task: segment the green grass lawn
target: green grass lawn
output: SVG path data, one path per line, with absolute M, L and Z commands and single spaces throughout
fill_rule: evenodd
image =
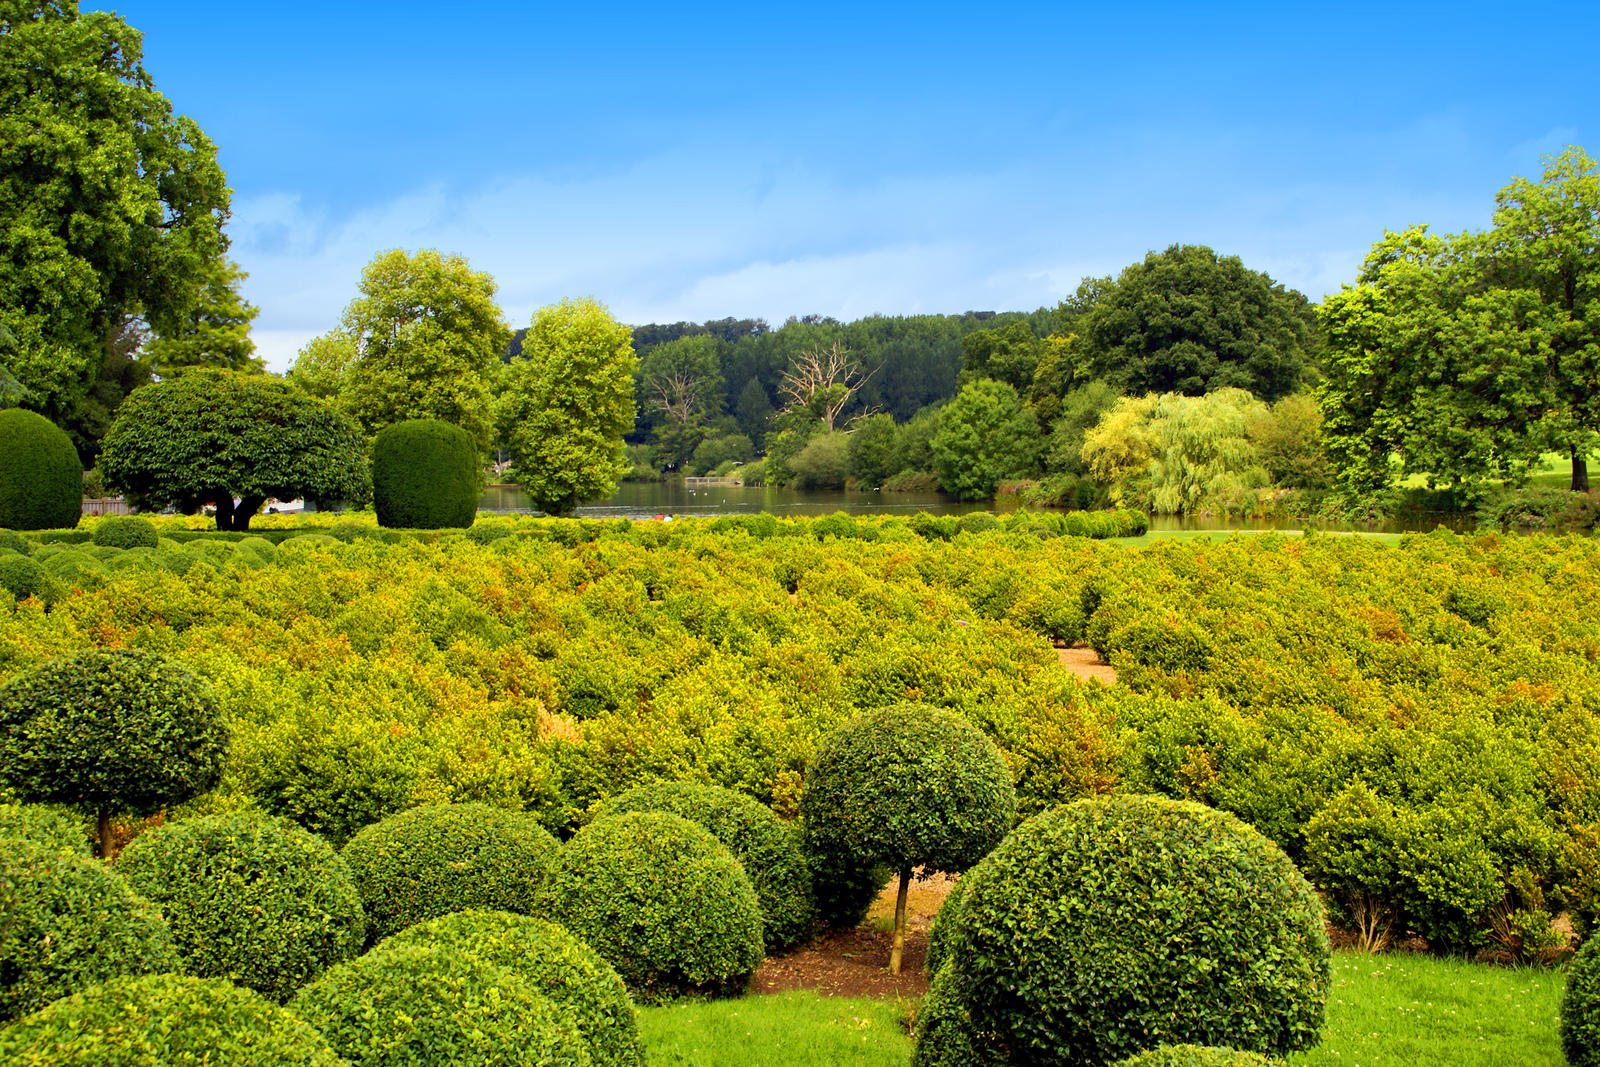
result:
M 1374 957 L 1340 952 L 1334 958 L 1334 984 L 1322 1046 L 1289 1061 L 1299 1067 L 1564 1067 L 1556 1027 L 1564 974 L 1558 970 L 1510 968 L 1398 954 Z M 821 997 L 807 992 L 715 1002 L 689 1002 L 641 1010 L 641 1025 L 653 1067 L 906 1067 L 911 1046 L 904 1027 L 910 1005 L 903 1001 Z

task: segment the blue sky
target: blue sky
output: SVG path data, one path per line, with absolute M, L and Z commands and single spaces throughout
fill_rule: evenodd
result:
M 1446 231 L 1486 225 L 1496 192 L 1516 174 L 1538 177 L 1543 155 L 1575 142 L 1600 155 L 1600 3 L 1549 3 L 1534 16 L 1508 5 L 833 5 L 433 4 L 221 3 L 131 0 L 108 5 L 145 33 L 146 63 L 159 88 L 215 140 L 234 189 L 233 254 L 251 274 L 245 294 L 262 308 L 254 335 L 269 364 L 281 371 L 302 342 L 334 325 L 366 262 L 381 249 L 438 247 L 495 274 L 509 322 L 524 325 L 534 308 L 565 296 L 596 295 L 629 322 L 819 313 L 839 316 L 1037 307 L 1172 242 L 1206 243 L 1318 299 L 1350 278 L 1381 230 L 1424 221 Z

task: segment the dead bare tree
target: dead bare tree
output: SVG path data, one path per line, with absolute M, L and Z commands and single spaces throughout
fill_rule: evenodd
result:
M 864 374 L 860 362 L 836 341 L 827 349 L 804 349 L 792 359 L 790 368 L 783 375 L 779 388 L 780 393 L 791 400 L 787 410 L 809 409 L 822 419 L 828 432 L 834 431 L 837 417 L 851 399 L 871 378 L 871 374 Z

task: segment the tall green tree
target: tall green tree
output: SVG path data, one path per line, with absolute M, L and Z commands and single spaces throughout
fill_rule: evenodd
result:
M 250 336 L 251 324 L 260 310 L 245 301 L 239 291 L 239 284 L 249 275 L 230 259 L 218 259 L 206 265 L 196 303 L 189 312 L 155 332 L 144 348 L 144 360 L 156 376 L 168 377 L 194 367 L 216 367 L 248 373 L 262 373 L 265 369 L 264 361 L 254 355 L 256 346 Z
M 962 500 L 992 499 L 1001 481 L 1027 476 L 1035 470 L 1040 442 L 1037 424 L 1011 386 L 988 378 L 966 385 L 944 410 L 930 444 L 941 488 Z
M 651 347 L 639 360 L 638 391 L 641 410 L 653 421 L 658 463 L 668 470 L 681 469 L 704 438 L 711 418 L 717 414 L 723 398 L 719 339 L 709 333 L 683 337 Z
M 82 407 L 104 377 L 107 344 L 137 316 L 159 331 L 172 331 L 195 306 L 206 270 L 227 248 L 222 229 L 229 213 L 229 191 L 213 145 L 193 120 L 175 113 L 142 64 L 142 35 L 111 12 L 79 12 L 76 0 L 0 0 L 0 225 L 0 320 L 17 339 L 7 367 L 32 396 L 31 406 L 73 432 L 82 453 L 93 454 L 93 435 L 104 420 L 81 420 Z
M 987 377 L 1004 382 L 1023 394 L 1031 388 L 1043 351 L 1043 344 L 1026 321 L 1019 320 L 994 329 L 976 331 L 961 338 L 962 354 L 961 385 Z
M 609 495 L 628 466 L 622 437 L 635 424 L 634 377 L 637 366 L 629 327 L 617 322 L 602 304 L 592 299 L 569 299 L 536 311 L 519 354 L 505 370 L 498 414 L 500 437 L 511 456 L 517 481 L 539 508 L 554 514 L 569 513 L 580 504 Z

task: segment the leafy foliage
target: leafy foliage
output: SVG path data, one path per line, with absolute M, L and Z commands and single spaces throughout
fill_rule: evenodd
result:
M 265 362 L 255 355 L 255 344 L 249 337 L 250 325 L 260 310 L 244 300 L 237 289 L 248 275 L 233 260 L 219 259 L 205 265 L 194 307 L 165 329 L 158 329 L 145 346 L 144 355 L 156 375 L 167 378 L 197 367 L 218 367 L 240 372 L 258 374 L 265 372 Z
M 369 941 L 375 941 L 422 921 L 468 908 L 529 913 L 557 848 L 556 840 L 530 816 L 479 803 L 424 805 L 391 816 L 358 832 L 341 851 L 366 908 Z
M 155 526 L 149 520 L 133 516 L 109 516 L 102 519 L 95 525 L 91 539 L 94 544 L 122 549 L 141 547 L 150 548 L 157 547 L 159 535 Z
M 650 1000 L 682 995 L 739 992 L 762 959 L 762 921 L 759 903 L 748 876 L 728 849 L 707 831 L 679 816 L 656 812 L 632 812 L 591 822 L 560 849 L 541 894 L 540 910 L 584 940 L 615 967 L 634 996 Z
M 381 526 L 417 529 L 464 528 L 473 525 L 482 483 L 478 451 L 466 431 L 439 420 L 418 420 L 398 422 L 379 431 L 373 444 L 372 471 L 374 506 Z
M 327 843 L 285 820 L 253 814 L 198 817 L 164 825 L 138 836 L 122 853 L 116 868 L 133 887 L 169 914 L 176 944 L 190 974 L 225 978 L 281 1002 L 325 970 L 359 951 L 365 931 L 361 901 L 345 864 Z
M 1566 986 L 1562 1002 L 1560 1030 L 1563 1051 L 1570 1067 L 1593 1067 L 1600 1062 L 1600 939 L 1591 937 L 1568 965 Z
M 88 856 L 92 850 L 81 819 L 72 819 L 53 807 L 41 805 L 23 805 L 0 803 L 0 840 L 15 839 L 74 854 Z
M 0 1059 L 17 1067 L 155 1067 L 168 1064 L 225 1063 L 232 1067 L 343 1067 L 344 1063 L 313 1028 L 281 1007 L 223 980 L 163 974 L 114 979 L 54 1003 L 0 1031 Z
M 1232 1049 L 1188 1044 L 1180 1045 L 1169 1045 L 1137 1054 L 1119 1062 L 1115 1067 L 1272 1067 L 1282 1061 L 1255 1053 L 1237 1051 Z
M 77 452 L 69 436 L 40 415 L 17 408 L 0 409 L 0 528 L 28 530 L 75 527 L 80 516 L 82 496 L 82 469 Z
M 1030 475 L 1037 463 L 1038 427 L 1031 413 L 1025 410 L 1013 387 L 987 378 L 964 386 L 955 399 L 941 411 L 938 428 L 928 441 L 942 489 L 963 500 L 991 499 L 1002 480 Z

